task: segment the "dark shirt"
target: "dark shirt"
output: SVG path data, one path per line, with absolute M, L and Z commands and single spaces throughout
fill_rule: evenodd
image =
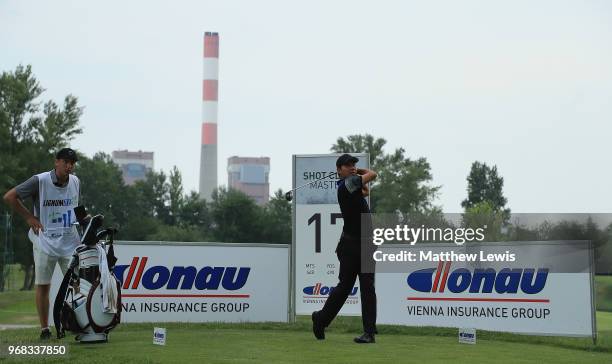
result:
M 337 181 L 337 195 L 338 201 L 344 222 L 343 232 L 350 237 L 357 238 L 364 236 L 370 233 L 362 230 L 362 213 L 367 213 L 364 220 L 371 228 L 371 219 L 369 206 L 365 198 L 362 194 L 362 178 L 358 175 L 353 175 L 341 180 Z

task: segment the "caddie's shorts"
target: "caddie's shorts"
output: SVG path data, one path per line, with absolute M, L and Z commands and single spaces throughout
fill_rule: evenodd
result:
M 57 262 L 62 272 L 62 277 L 67 272 L 72 256 L 60 257 L 51 256 L 47 254 L 39 248 L 38 244 L 33 244 L 33 251 L 35 274 L 35 285 L 49 285 Z

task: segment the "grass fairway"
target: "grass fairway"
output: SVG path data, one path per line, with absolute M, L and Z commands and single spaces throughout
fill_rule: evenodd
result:
M 38 317 L 36 313 L 35 302 L 34 304 L 35 296 L 34 291 L 11 291 L 0 293 L 0 324 L 38 324 Z M 0 331 L 0 337 L 3 335 Z
M 361 329 L 360 319 L 356 317 L 339 317 L 327 331 L 327 340 L 318 341 L 312 336 L 309 317 L 299 317 L 295 324 L 258 323 L 254 324 L 223 324 L 219 323 L 201 324 L 122 324 L 111 333 L 110 342 L 106 344 L 80 344 L 73 341 L 71 336 L 60 341 L 52 339 L 49 344 L 67 344 L 69 355 L 46 361 L 81 363 L 137 362 L 148 363 L 183 362 L 229 363 L 244 362 L 268 363 L 275 362 L 344 363 L 394 363 L 415 362 L 438 363 L 585 363 L 612 363 L 612 312 L 597 311 L 598 343 L 594 346 L 590 338 L 541 337 L 477 331 L 477 345 L 458 344 L 456 329 L 422 328 L 380 325 L 376 345 L 356 345 L 351 340 Z M 11 291 L 0 294 L 0 324 L 36 324 L 33 292 Z M 10 344 L 37 344 L 38 328 L 0 331 L 0 347 Z M 167 346 L 161 347 L 152 344 L 153 326 L 167 327 Z M 612 281 L 609 277 L 598 277 L 598 307 L 607 300 L 600 300 Z M 18 360 L 26 362 L 39 362 L 41 357 Z
M 309 317 L 300 317 L 295 324 L 260 323 L 256 324 L 157 324 L 167 328 L 167 345 L 163 347 L 152 345 L 153 324 L 121 324 L 112 334 L 108 344 L 79 344 L 68 338 L 61 341 L 51 340 L 49 344 L 64 343 L 69 345 L 69 357 L 56 358 L 57 362 L 68 360 L 75 363 L 141 362 L 145 363 L 156 362 L 256 362 L 260 363 L 281 362 L 339 363 L 346 362 L 419 362 L 492 363 L 612 363 L 612 313 L 598 312 L 598 322 L 600 339 L 597 345 L 593 345 L 590 339 L 580 339 L 549 337 L 536 337 L 478 331 L 477 345 L 458 344 L 456 329 L 420 328 L 389 326 L 380 326 L 377 345 L 357 345 L 351 341 L 360 328 L 360 319 L 353 317 L 343 317 L 338 319 L 327 332 L 327 340 L 318 342 L 311 335 Z M 37 329 L 0 330 L 0 346 L 9 343 L 36 343 Z

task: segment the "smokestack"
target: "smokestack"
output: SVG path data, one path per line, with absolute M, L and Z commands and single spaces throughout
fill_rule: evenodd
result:
M 202 129 L 199 191 L 201 199 L 206 199 L 210 201 L 213 190 L 217 187 L 217 113 L 218 91 L 218 68 L 219 46 L 219 35 L 215 32 L 205 32 L 204 37 L 203 87 Z

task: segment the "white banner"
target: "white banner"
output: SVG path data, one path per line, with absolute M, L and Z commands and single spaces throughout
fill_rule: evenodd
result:
M 340 154 L 326 154 L 322 155 L 293 155 L 293 188 L 308 184 L 294 193 L 293 206 L 293 226 L 295 309 L 296 314 L 310 315 L 314 311 L 322 308 L 330 292 L 338 284 L 339 263 L 335 250 L 342 231 L 343 222 L 337 200 L 337 189 L 336 184 L 337 178 L 335 162 Z M 339 314 L 348 315 L 359 315 L 361 310 L 358 284 L 356 284 Z M 357 168 L 369 168 L 369 159 L 367 154 L 351 154 L 360 159 Z M 320 181 L 315 181 L 323 177 L 327 177 Z
M 265 244 L 178 243 L 115 242 L 115 253 L 118 259 L 115 269 L 115 274 L 122 284 L 122 322 L 262 322 L 267 321 L 288 322 L 289 280 L 289 250 L 287 245 Z M 52 281 L 51 306 L 62 279 L 60 270 L 57 266 Z M 50 309 L 50 323 L 54 321 Z
M 378 299 L 378 323 L 383 324 L 468 328 L 528 334 L 572 336 L 592 336 L 596 334 L 593 288 L 592 254 L 590 242 L 578 241 L 554 242 L 481 243 L 474 246 L 459 248 L 445 244 L 417 244 L 411 247 L 397 245 L 379 247 L 379 258 L 384 253 L 396 254 L 405 251 L 415 252 L 417 257 L 423 252 L 443 253 L 451 250 L 476 253 L 484 255 L 496 254 L 500 257 L 509 252 L 517 258 L 513 261 L 499 262 L 475 262 L 418 260 L 402 264 L 404 268 L 403 273 L 396 272 L 386 273 L 380 272 L 377 265 L 376 288 Z

